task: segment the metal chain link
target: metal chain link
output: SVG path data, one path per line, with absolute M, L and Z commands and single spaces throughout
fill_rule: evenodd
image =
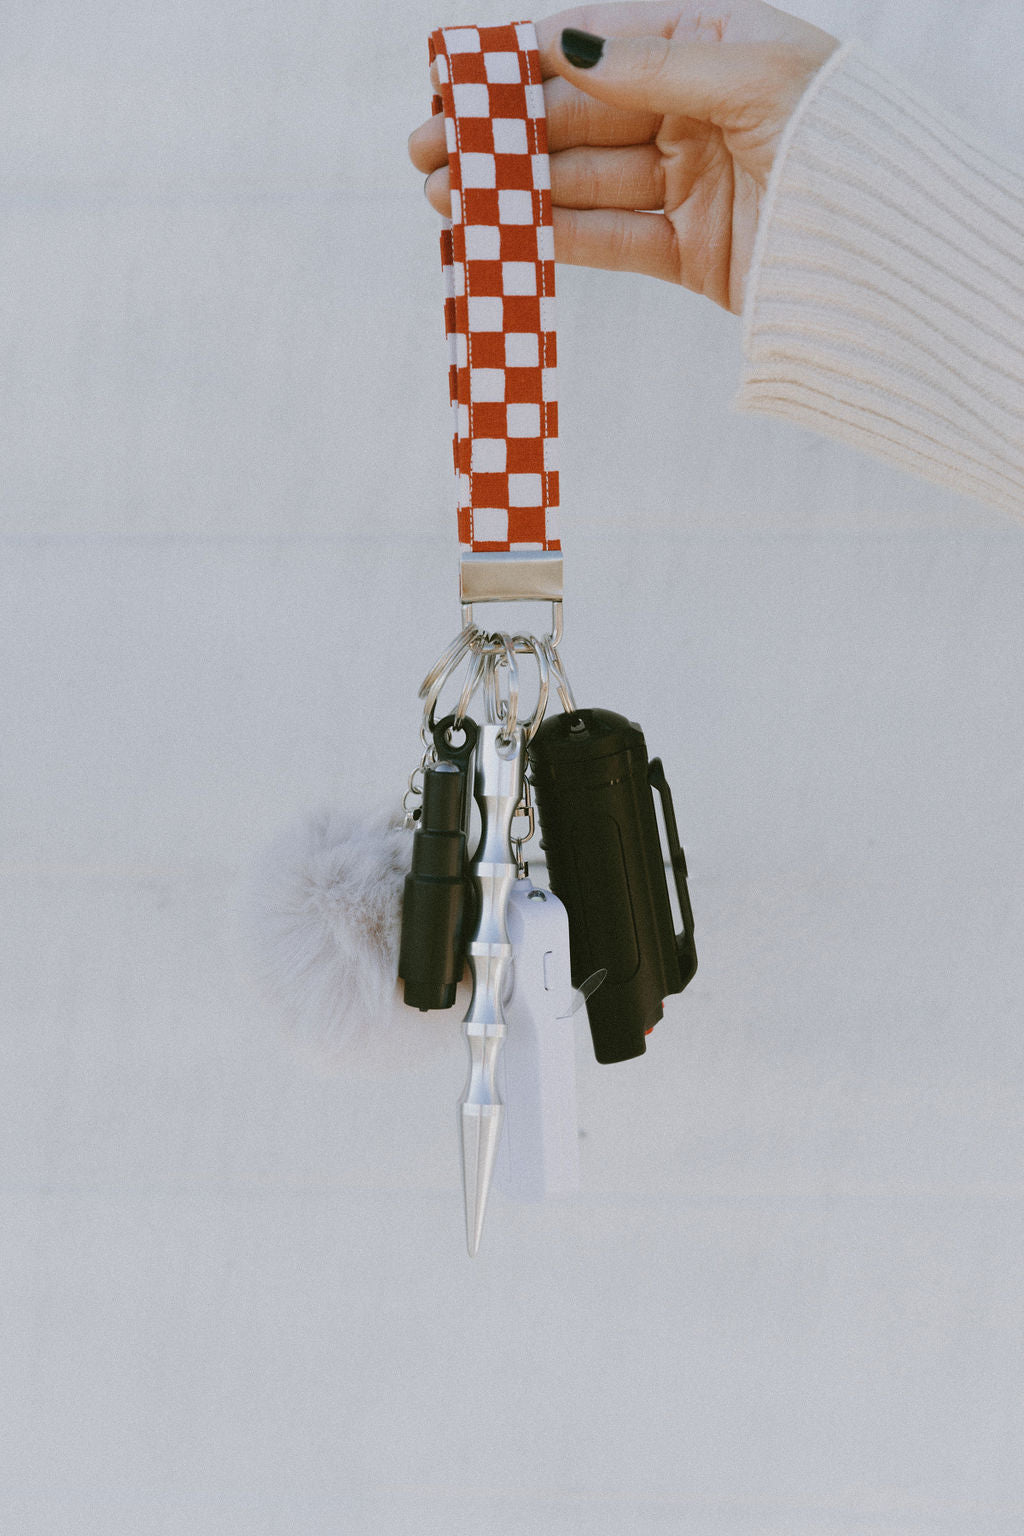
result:
M 523 844 L 531 840 L 535 831 L 535 817 L 529 777 L 523 776 L 523 797 L 516 809 L 513 819 L 513 827 L 516 820 L 525 819 L 528 823 L 528 830 L 517 838 L 514 834 L 510 835 L 511 846 L 516 860 L 518 878 L 523 879 L 528 876 L 529 868 L 523 854 Z

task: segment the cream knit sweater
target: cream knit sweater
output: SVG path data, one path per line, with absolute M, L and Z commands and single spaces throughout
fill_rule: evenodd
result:
M 768 185 L 746 290 L 743 323 L 744 368 L 735 407 L 785 417 L 1005 510 L 1024 515 L 1024 168 L 937 104 L 922 96 L 856 42 L 837 49 L 809 86 L 785 133 Z

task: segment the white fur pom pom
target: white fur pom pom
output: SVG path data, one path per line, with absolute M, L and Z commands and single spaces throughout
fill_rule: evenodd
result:
M 411 862 L 413 833 L 385 814 L 359 818 L 327 809 L 305 820 L 274 843 L 258 868 L 250 903 L 249 924 L 264 987 L 301 1043 L 325 1064 L 337 1062 L 351 1046 L 357 1046 L 392 1015 L 396 994 L 403 884 Z

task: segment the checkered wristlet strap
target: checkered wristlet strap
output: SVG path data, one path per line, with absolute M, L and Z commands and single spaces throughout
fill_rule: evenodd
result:
M 444 113 L 451 180 L 452 219 L 443 221 L 441 243 L 448 340 L 463 601 L 530 598 L 561 600 L 561 549 L 554 515 L 558 504 L 554 255 L 545 111 L 536 33 L 530 21 L 501 26 L 441 28 L 430 36 L 430 59 L 436 61 L 441 95 L 433 99 L 433 112 Z

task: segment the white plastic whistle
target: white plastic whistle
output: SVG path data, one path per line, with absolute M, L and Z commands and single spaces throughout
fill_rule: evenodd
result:
M 504 987 L 503 1010 L 507 1033 L 495 1075 L 504 1110 L 504 1126 L 495 1164 L 494 1183 L 506 1197 L 527 1203 L 577 1193 L 580 1182 L 574 1013 L 583 1000 L 571 982 L 568 921 L 565 907 L 552 892 L 536 888 L 528 878 L 517 880 L 508 895 L 507 926 L 513 961 Z

